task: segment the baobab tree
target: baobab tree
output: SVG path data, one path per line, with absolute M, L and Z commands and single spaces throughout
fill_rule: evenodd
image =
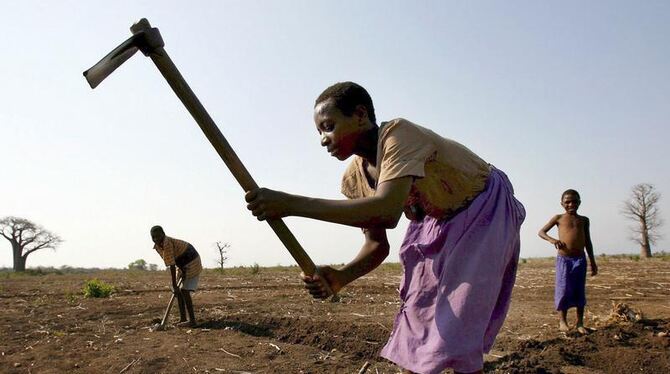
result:
M 55 249 L 63 241 L 59 236 L 28 220 L 23 218 L 9 216 L 0 219 L 0 234 L 11 243 L 13 254 L 13 267 L 14 271 L 19 272 L 25 271 L 27 256 L 36 251 L 43 249 Z
M 660 237 L 657 229 L 662 226 L 663 222 L 660 215 L 658 204 L 661 197 L 660 193 L 656 191 L 653 185 L 644 183 L 632 186 L 630 198 L 624 202 L 622 214 L 634 222 L 633 226 L 630 228 L 633 234 L 631 239 L 640 244 L 640 256 L 643 258 L 648 258 L 652 256 L 651 245 L 655 243 Z

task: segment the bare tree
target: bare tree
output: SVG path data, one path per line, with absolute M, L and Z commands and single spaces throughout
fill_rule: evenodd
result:
M 636 223 L 630 228 L 634 236 L 630 238 L 640 244 L 640 254 L 642 258 L 648 258 L 652 256 L 651 247 L 660 237 L 657 229 L 662 226 L 663 222 L 660 215 L 658 204 L 661 197 L 660 193 L 656 191 L 653 185 L 644 183 L 632 186 L 630 198 L 625 201 L 622 210 L 622 214 Z
M 8 216 L 0 220 L 0 234 L 10 242 L 12 246 L 13 256 L 13 270 L 19 272 L 25 271 L 27 256 L 36 251 L 49 248 L 55 250 L 58 245 L 62 243 L 62 239 L 57 235 L 26 219 L 17 217 Z
M 219 254 L 219 259 L 218 257 L 217 262 L 222 272 L 224 269 L 224 265 L 227 260 L 228 260 L 227 251 L 230 247 L 230 244 L 217 241 L 215 244 Z

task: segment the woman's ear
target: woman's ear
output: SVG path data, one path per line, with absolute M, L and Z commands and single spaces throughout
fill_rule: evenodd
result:
M 358 124 L 361 125 L 365 124 L 367 122 L 368 118 L 367 108 L 363 105 L 362 104 L 358 104 L 355 109 L 354 113 L 358 119 Z

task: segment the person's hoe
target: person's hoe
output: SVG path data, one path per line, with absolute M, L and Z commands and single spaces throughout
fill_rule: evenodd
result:
M 161 331 L 165 330 L 168 318 L 176 297 L 175 292 L 180 292 L 180 287 L 182 283 L 182 278 L 180 278 L 177 284 L 177 290 L 173 292 L 163 316 L 160 322 L 154 322 L 150 328 L 150 331 Z
M 129 28 L 133 35 L 116 48 L 91 68 L 83 73 L 91 88 L 97 87 L 103 80 L 139 50 L 146 56 L 150 57 L 172 89 L 188 110 L 244 191 L 249 191 L 258 188 L 256 183 L 217 126 L 184 79 L 164 49 L 164 43 L 158 29 L 151 26 L 147 19 L 143 18 Z M 276 234 L 306 275 L 310 276 L 318 273 L 318 269 L 292 233 L 281 219 L 266 220 Z M 337 296 L 330 292 L 333 296 L 332 301 L 338 301 Z

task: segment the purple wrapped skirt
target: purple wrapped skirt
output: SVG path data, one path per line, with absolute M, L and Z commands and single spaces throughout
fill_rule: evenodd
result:
M 558 255 L 556 259 L 555 298 L 555 304 L 556 310 L 566 310 L 572 307 L 582 307 L 586 306 L 585 288 L 587 269 L 587 263 L 586 256 L 571 257 Z
M 421 221 L 411 221 L 400 251 L 400 258 L 404 271 L 400 288 L 401 306 L 394 323 L 394 327 L 388 342 L 381 352 L 381 356 L 408 370 L 418 373 L 438 373 L 449 367 L 462 372 L 476 371 L 483 368 L 483 354 L 490 350 L 507 314 L 515 278 L 520 247 L 519 231 L 525 216 L 524 206 L 514 197 L 511 183 L 503 172 L 493 168 L 484 191 L 477 196 L 468 207 L 449 220 L 443 220 L 427 217 Z

